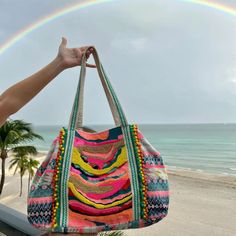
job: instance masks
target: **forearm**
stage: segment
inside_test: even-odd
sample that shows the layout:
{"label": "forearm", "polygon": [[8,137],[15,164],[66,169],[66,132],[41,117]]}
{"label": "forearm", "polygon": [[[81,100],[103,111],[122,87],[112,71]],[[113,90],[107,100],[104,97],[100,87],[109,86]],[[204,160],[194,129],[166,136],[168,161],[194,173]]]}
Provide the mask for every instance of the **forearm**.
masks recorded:
{"label": "forearm", "polygon": [[7,117],[16,112],[20,109],[27,103],[35,96],[51,81],[60,73],[64,70],[63,64],[59,58],[56,58],[50,63],[39,71],[25,79],[17,83],[6,90],[0,97],[0,126]]}
{"label": "forearm", "polygon": [[[89,47],[71,48],[66,48],[67,40],[63,36],[58,52],[57,57],[49,64],[36,73],[27,78],[12,86],[3,93],[0,97],[0,128],[2,124],[3,125],[8,117],[16,112],[20,109],[26,104],[35,96],[52,80],[61,72],[65,69],[81,65],[82,56],[85,55],[85,59],[87,60],[89,56],[93,51],[93,47]],[[86,66],[93,68],[97,66],[86,63]]]}

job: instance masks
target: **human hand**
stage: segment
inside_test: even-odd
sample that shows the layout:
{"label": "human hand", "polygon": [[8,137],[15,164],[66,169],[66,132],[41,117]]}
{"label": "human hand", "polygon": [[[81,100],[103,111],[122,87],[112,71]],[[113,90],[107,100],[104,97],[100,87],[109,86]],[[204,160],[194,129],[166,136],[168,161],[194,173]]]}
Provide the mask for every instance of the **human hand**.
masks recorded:
{"label": "human hand", "polygon": [[[58,58],[63,68],[64,69],[76,66],[81,65],[81,63],[82,57],[85,51],[89,46],[82,47],[78,48],[67,48],[67,39],[63,37],[62,36],[62,41],[59,47],[57,58]],[[92,48],[87,51],[86,56],[87,60],[92,52],[93,52],[93,48]],[[88,67],[94,68],[97,66],[95,65],[94,65],[86,63],[87,68]]]}

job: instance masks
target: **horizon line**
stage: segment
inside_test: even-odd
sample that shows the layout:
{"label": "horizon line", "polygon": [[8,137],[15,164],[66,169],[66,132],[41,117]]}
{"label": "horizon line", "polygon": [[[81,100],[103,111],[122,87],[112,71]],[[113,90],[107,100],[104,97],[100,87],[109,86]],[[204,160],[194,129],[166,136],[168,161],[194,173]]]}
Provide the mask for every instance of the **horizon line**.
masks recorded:
{"label": "horizon line", "polygon": [[[194,123],[190,122],[170,123],[144,123],[130,122],[129,124],[146,125],[207,125],[207,124],[211,125],[217,124],[228,125],[235,124],[236,126],[236,122],[198,122]],[[116,127],[115,126],[115,124],[108,123],[100,124],[88,123],[90,124],[84,124],[84,126],[102,126],[107,125]],[[52,124],[37,124],[31,123],[32,125],[37,126],[59,126],[63,127],[68,125],[62,124],[56,124],[58,125]]]}

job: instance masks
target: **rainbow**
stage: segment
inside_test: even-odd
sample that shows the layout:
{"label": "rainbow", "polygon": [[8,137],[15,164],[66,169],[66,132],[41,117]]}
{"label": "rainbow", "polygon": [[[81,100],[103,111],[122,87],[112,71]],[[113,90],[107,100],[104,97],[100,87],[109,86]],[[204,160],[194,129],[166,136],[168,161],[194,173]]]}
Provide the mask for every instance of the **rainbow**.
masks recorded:
{"label": "rainbow", "polygon": [[[27,35],[46,24],[61,17],[73,12],[92,6],[104,3],[112,2],[116,0],[87,0],[81,3],[77,3],[58,10],[40,19],[32,24],[29,25],[18,32],[1,45],[0,46],[0,55],[6,51],[8,49]],[[235,16],[236,16],[236,8],[223,4],[215,2],[217,1],[201,0],[177,0],[180,1],[195,4],[201,5],[207,7],[218,10],[225,13]]]}

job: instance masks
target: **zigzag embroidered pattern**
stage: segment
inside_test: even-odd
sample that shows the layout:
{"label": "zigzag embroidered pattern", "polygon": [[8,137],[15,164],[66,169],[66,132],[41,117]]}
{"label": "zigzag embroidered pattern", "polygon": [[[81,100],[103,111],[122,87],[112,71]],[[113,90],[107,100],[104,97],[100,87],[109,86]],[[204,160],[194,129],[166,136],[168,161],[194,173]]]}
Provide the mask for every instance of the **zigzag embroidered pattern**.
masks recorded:
{"label": "zigzag embroidered pattern", "polygon": [[36,202],[36,203],[30,205],[28,209],[29,213],[29,217],[30,221],[36,225],[41,225],[39,226],[46,225],[47,225],[51,223],[51,212],[52,204],[51,202],[47,203],[43,203],[41,204]]}

